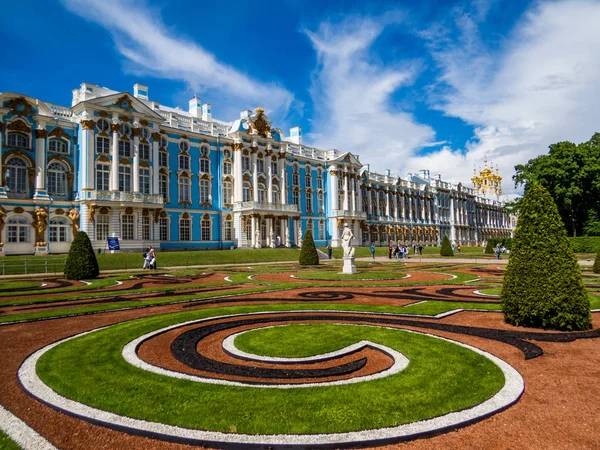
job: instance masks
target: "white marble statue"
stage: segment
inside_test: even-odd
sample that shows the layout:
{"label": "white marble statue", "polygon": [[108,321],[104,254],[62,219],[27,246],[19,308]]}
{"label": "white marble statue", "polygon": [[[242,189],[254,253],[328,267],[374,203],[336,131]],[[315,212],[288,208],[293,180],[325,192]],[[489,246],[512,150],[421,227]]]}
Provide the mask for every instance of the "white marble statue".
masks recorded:
{"label": "white marble statue", "polygon": [[354,257],[355,249],[351,246],[351,242],[354,237],[354,235],[352,231],[349,227],[345,222],[341,237],[342,240],[343,254],[344,257]]}

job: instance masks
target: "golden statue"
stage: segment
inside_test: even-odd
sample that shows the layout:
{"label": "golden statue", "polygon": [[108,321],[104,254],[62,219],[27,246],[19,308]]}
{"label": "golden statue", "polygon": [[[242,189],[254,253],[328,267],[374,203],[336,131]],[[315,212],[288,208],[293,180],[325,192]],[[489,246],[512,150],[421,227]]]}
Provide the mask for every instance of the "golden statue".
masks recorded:
{"label": "golden statue", "polygon": [[95,215],[96,205],[90,205],[89,209],[89,213],[88,218],[89,222],[94,222],[95,220]]}
{"label": "golden statue", "polygon": [[41,247],[45,246],[47,243],[45,240],[45,234],[48,224],[48,214],[45,208],[37,206],[32,214],[34,220],[33,221],[32,226],[34,227],[36,234],[36,246]]}
{"label": "golden statue", "polygon": [[71,218],[72,223],[73,237],[79,231],[80,225],[80,214],[78,209],[72,208],[68,211],[68,216],[70,220]]}

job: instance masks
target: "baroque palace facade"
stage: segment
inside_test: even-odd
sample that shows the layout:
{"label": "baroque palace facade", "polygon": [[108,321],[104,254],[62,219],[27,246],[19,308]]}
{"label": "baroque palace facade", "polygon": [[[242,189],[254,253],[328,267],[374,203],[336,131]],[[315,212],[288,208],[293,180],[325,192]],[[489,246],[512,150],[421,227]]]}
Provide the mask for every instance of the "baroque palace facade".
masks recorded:
{"label": "baroque palace facade", "polygon": [[96,249],[106,249],[108,237],[118,237],[122,251],[136,251],[149,246],[162,250],[252,248],[300,245],[305,231],[311,228],[316,244],[337,246],[345,222],[354,230],[354,245],[386,245],[390,241],[409,244],[438,245],[446,234],[454,244],[469,245],[512,234],[509,220],[499,199],[501,178],[487,167],[473,178],[474,189],[433,177],[425,170],[402,177],[370,172],[357,155],[336,150],[321,150],[303,145],[300,127],[292,128],[288,137],[274,127],[262,109],[242,111],[239,119],[229,123],[213,119],[210,104],[193,97],[188,110],[166,107],[148,99],[148,87],[136,83],[133,95],[85,83],[73,91],[72,107],[59,106],[20,94],[0,93],[0,254],[66,253],[77,230],[86,231]]}

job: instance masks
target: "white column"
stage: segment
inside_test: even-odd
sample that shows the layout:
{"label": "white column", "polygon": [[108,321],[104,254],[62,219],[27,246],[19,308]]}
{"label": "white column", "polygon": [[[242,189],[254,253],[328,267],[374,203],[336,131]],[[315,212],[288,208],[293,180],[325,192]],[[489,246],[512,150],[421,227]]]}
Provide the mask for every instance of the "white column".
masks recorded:
{"label": "white column", "polygon": [[336,167],[332,167],[329,171],[329,182],[330,188],[329,190],[331,202],[331,210],[339,210],[338,199],[338,179]]}
{"label": "white column", "polygon": [[344,180],[343,201],[343,210],[346,210],[345,211],[349,210],[349,198],[348,193],[349,189],[348,178],[348,172],[346,169],[344,172]]}
{"label": "white column", "polygon": [[134,213],[135,214],[137,226],[135,231],[136,231],[134,238],[138,240],[142,240],[143,236],[143,230],[142,232],[143,225],[142,221],[143,219],[143,214],[142,210],[139,210]]}
{"label": "white column", "polygon": [[369,208],[368,214],[373,214],[372,195],[373,191],[369,189],[367,189],[367,196],[368,210]]}
{"label": "white column", "polygon": [[111,185],[110,187],[111,191],[119,191],[119,180],[118,176],[119,164],[119,132],[120,126],[116,119],[114,119],[111,129],[112,129],[112,144],[111,159],[112,157],[111,166]]}
{"label": "white column", "polygon": [[35,130],[36,142],[35,160],[36,166],[35,189],[34,198],[39,197],[47,197],[46,187],[45,189],[46,181],[46,138],[48,133],[45,129],[43,123],[41,123],[39,128]]}
{"label": "white column", "polygon": [[386,190],[385,192],[386,202],[386,209],[385,213],[388,218],[391,214],[390,207],[390,195],[389,191]]}
{"label": "white column", "polygon": [[451,194],[450,199],[450,233],[451,233],[450,237],[451,243],[454,243],[456,239],[455,216],[454,208],[455,206],[454,198]]}
{"label": "white column", "polygon": [[[362,196],[362,181],[360,177],[357,172],[356,181],[356,190],[357,190],[356,194],[357,200],[356,211],[361,212],[363,211]],[[362,243],[361,239],[358,243]]]}
{"label": "white column", "polygon": [[159,194],[159,172],[160,168],[159,161],[159,147],[160,133],[152,133],[152,140],[153,138],[152,147],[152,167],[151,171],[152,181],[152,194]]}
{"label": "white column", "polygon": [[[285,153],[281,153],[279,157],[280,172],[281,190],[280,195],[281,193],[281,204],[286,206],[287,202],[287,192],[286,175],[287,177],[286,170],[286,162]],[[287,231],[288,237],[288,241],[283,242],[289,242],[289,231]],[[289,247],[288,243],[285,245]],[[287,224],[287,219],[285,219],[285,220]],[[282,226],[283,228],[283,221]]]}
{"label": "white column", "polygon": [[290,237],[289,222],[289,218],[286,218],[281,221],[282,225],[284,234],[283,241],[284,242],[286,247],[291,247]]}
{"label": "white column", "polygon": [[412,221],[413,217],[412,212],[412,199],[410,191],[408,192],[407,193],[407,198],[406,196],[407,201],[408,215],[408,220],[411,221]]}
{"label": "white column", "polygon": [[139,166],[140,162],[139,153],[139,137],[142,129],[135,127],[132,132],[133,136],[133,167],[132,171],[133,185],[133,193],[139,193]]}
{"label": "white column", "polygon": [[[270,156],[270,152],[265,159],[265,164],[267,164],[267,170],[268,186],[267,199],[267,203],[271,203],[272,202],[273,182],[273,176],[276,175],[272,173],[271,154]],[[270,240],[270,235],[269,238]]]}
{"label": "white column", "polygon": [[[255,202],[258,202],[258,181],[257,158],[257,149],[253,147],[251,157],[252,168],[253,190],[253,198]],[[254,235],[253,238],[254,240]]]}
{"label": "white column", "polygon": [[251,247],[256,248],[257,243],[256,238],[257,223],[257,219],[253,214],[251,217]]}
{"label": "white column", "polygon": [[398,211],[398,199],[396,191],[395,193],[394,191],[392,199],[393,197],[394,216],[394,220],[397,221],[398,221],[399,216]]}
{"label": "white column", "polygon": [[243,198],[243,181],[242,160],[243,156],[242,145],[241,143],[235,143],[234,146],[233,169],[234,173],[234,195],[233,202],[242,202]]}

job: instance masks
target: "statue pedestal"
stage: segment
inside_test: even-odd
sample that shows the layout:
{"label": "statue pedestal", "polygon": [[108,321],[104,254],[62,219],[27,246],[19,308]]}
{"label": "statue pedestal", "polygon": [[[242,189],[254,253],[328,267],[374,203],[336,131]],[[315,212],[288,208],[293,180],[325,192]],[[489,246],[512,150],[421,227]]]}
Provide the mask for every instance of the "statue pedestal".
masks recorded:
{"label": "statue pedestal", "polygon": [[36,246],[35,249],[35,256],[46,255],[48,254],[48,247],[46,246]]}
{"label": "statue pedestal", "polygon": [[3,256],[5,256],[5,254],[3,246],[0,246],[0,257]]}
{"label": "statue pedestal", "polygon": [[358,272],[355,265],[355,259],[352,255],[347,257],[343,257],[344,264],[342,274],[353,274],[358,273]]}

